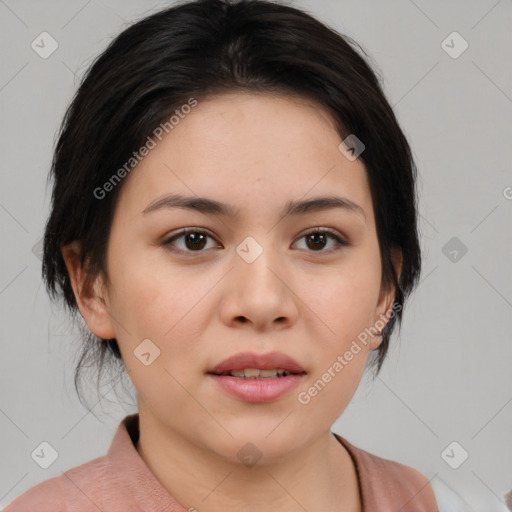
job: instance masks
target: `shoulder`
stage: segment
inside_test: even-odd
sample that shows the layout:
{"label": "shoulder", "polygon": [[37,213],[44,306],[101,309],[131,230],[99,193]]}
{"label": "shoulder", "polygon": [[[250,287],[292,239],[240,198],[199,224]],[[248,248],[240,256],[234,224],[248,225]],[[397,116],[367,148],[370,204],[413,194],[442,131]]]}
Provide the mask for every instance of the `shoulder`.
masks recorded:
{"label": "shoulder", "polygon": [[66,510],[63,508],[65,501],[64,496],[67,490],[62,474],[44,481],[32,487],[12,501],[4,510],[4,512],[27,512],[31,510],[38,510],[41,512],[50,512],[50,510]]}
{"label": "shoulder", "polygon": [[370,481],[374,488],[378,500],[383,499],[384,495],[391,500],[395,500],[401,507],[407,504],[411,511],[418,512],[438,512],[438,506],[434,492],[429,480],[425,475],[415,468],[399,462],[383,458],[367,452],[363,452],[362,457],[364,457],[366,467],[372,475]]}
{"label": "shoulder", "polygon": [[355,446],[340,436],[335,435],[345,447],[352,457],[359,475],[363,499],[368,505],[368,510],[373,510],[373,507],[380,507],[379,510],[387,510],[384,506],[388,506],[390,510],[394,507],[407,506],[411,512],[438,512],[438,507],[433,489],[428,478],[418,470],[405,464],[378,456]]}
{"label": "shoulder", "polygon": [[378,478],[399,483],[407,487],[412,491],[419,492],[424,488],[428,489],[430,485],[427,477],[417,469],[405,464],[394,460],[386,459],[360,449],[356,448],[359,452],[360,457],[368,468],[372,468]]}
{"label": "shoulder", "polygon": [[48,479],[32,487],[16,498],[5,508],[2,512],[32,512],[36,510],[40,512],[63,512],[76,510],[80,507],[95,510],[101,498],[98,494],[98,485],[105,473],[105,457],[102,456],[70,469],[57,476]]}

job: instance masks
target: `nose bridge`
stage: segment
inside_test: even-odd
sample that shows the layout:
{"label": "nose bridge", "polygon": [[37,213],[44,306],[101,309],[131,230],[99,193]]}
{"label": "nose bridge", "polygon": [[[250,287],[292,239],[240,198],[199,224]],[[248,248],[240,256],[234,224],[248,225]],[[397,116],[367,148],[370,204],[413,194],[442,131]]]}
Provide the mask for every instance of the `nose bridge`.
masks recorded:
{"label": "nose bridge", "polygon": [[285,319],[291,324],[295,323],[298,312],[293,300],[293,294],[286,284],[288,280],[285,274],[286,262],[282,261],[278,246],[272,242],[272,234],[266,234],[262,229],[261,234],[249,235],[236,246],[231,277],[226,289],[227,299],[224,303],[223,314],[225,320],[231,322],[235,319],[244,318],[255,326],[269,326],[277,319],[280,323]]}
{"label": "nose bridge", "polygon": [[249,235],[239,243],[236,249],[237,258],[235,258],[237,269],[241,270],[236,274],[247,283],[258,286],[263,285],[266,287],[279,283],[275,274],[280,266],[278,260],[275,247],[271,242],[271,234],[262,234],[258,235]]}

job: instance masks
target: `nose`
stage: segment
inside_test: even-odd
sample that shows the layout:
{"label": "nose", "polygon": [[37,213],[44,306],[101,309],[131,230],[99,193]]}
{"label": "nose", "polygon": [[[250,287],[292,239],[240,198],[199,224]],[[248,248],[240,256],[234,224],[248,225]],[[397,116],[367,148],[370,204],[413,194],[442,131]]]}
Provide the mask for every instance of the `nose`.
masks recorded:
{"label": "nose", "polygon": [[[259,331],[287,328],[294,324],[298,317],[298,297],[293,290],[292,276],[290,270],[272,249],[260,247],[255,247],[254,241],[249,240],[247,245],[240,244],[233,259],[233,267],[225,284],[225,292],[222,304],[221,314],[223,322],[227,325],[240,327],[242,324]],[[257,248],[259,253],[254,253]]]}

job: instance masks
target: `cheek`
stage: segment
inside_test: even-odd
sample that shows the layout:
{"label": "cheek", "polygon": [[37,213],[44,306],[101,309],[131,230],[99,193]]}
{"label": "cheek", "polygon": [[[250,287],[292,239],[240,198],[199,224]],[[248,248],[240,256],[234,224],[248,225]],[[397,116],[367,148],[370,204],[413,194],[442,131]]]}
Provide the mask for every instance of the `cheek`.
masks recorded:
{"label": "cheek", "polygon": [[112,312],[127,323],[127,330],[135,337],[161,337],[173,327],[184,313],[183,309],[193,300],[185,276],[165,260],[162,249],[141,247],[137,249],[141,243],[134,243],[131,250],[127,250],[127,244],[114,243],[109,263],[111,279],[115,294],[111,303]]}
{"label": "cheek", "polygon": [[378,259],[366,257],[354,254],[353,258],[345,260],[342,267],[337,271],[331,269],[326,277],[316,281],[313,289],[309,289],[310,307],[323,321],[328,328],[324,340],[332,339],[332,349],[341,350],[348,342],[348,346],[363,331],[373,325],[379,296],[381,274]]}
{"label": "cheek", "polygon": [[161,352],[155,362],[155,368],[162,366],[173,372],[186,373],[183,369],[193,367],[197,363],[200,346],[201,335],[211,315],[206,297],[219,278],[217,274],[207,273],[198,277],[198,272],[191,266],[187,268],[174,266],[155,250],[155,256],[145,258],[134,253],[121,259],[112,271],[112,281],[115,286],[115,297],[111,304],[111,310],[116,320],[123,327],[115,328],[121,349],[130,357],[143,340],[150,339]]}
{"label": "cheek", "polygon": [[315,323],[317,330],[311,333],[311,339],[315,340],[316,347],[315,351],[316,371],[308,380],[307,387],[300,389],[303,393],[300,403],[304,405],[313,418],[328,415],[327,421],[335,421],[347,407],[355,392],[364,373],[369,352],[367,329],[373,324],[379,289],[377,285],[381,276],[370,267],[364,268],[354,265],[353,271],[340,273],[336,279],[330,280],[321,293],[317,294],[311,305],[311,309],[319,312],[319,316],[328,329],[320,328],[325,335],[319,336],[319,324]]}
{"label": "cheek", "polygon": [[[169,403],[186,405],[190,400],[190,396],[182,388],[191,389],[192,368],[197,369],[197,363],[201,358],[201,339],[202,324],[208,316],[205,306],[205,301],[200,300],[212,285],[210,279],[200,280],[193,286],[187,276],[164,265],[143,265],[140,260],[135,264],[125,265],[124,270],[119,267],[116,272],[119,285],[116,290],[115,314],[127,329],[117,329],[119,346],[127,369],[137,391],[148,405],[162,411],[169,407]],[[146,366],[141,358],[141,354],[149,351],[152,362]],[[146,341],[144,346],[141,341],[150,339],[151,343]],[[138,347],[149,347],[144,350]],[[123,275],[131,277],[123,279]]]}

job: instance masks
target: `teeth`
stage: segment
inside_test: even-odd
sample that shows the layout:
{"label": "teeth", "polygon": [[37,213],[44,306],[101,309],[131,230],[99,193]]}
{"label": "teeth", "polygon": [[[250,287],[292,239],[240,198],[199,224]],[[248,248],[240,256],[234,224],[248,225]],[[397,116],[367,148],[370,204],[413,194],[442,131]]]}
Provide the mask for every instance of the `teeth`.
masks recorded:
{"label": "teeth", "polygon": [[243,378],[245,377],[244,370],[234,370],[229,372],[229,375],[236,377]]}
{"label": "teeth", "polygon": [[[258,374],[258,375],[255,376],[268,377],[274,377],[274,378],[278,375],[279,371],[277,370],[256,370]],[[280,372],[282,373],[285,371],[283,370]],[[248,376],[246,370],[246,377]]]}
{"label": "teeth", "polygon": [[251,368],[247,368],[242,370],[234,370],[229,372],[229,375],[240,378],[250,379],[259,378],[272,378],[281,377],[289,375],[289,373],[282,369],[263,370]]}

